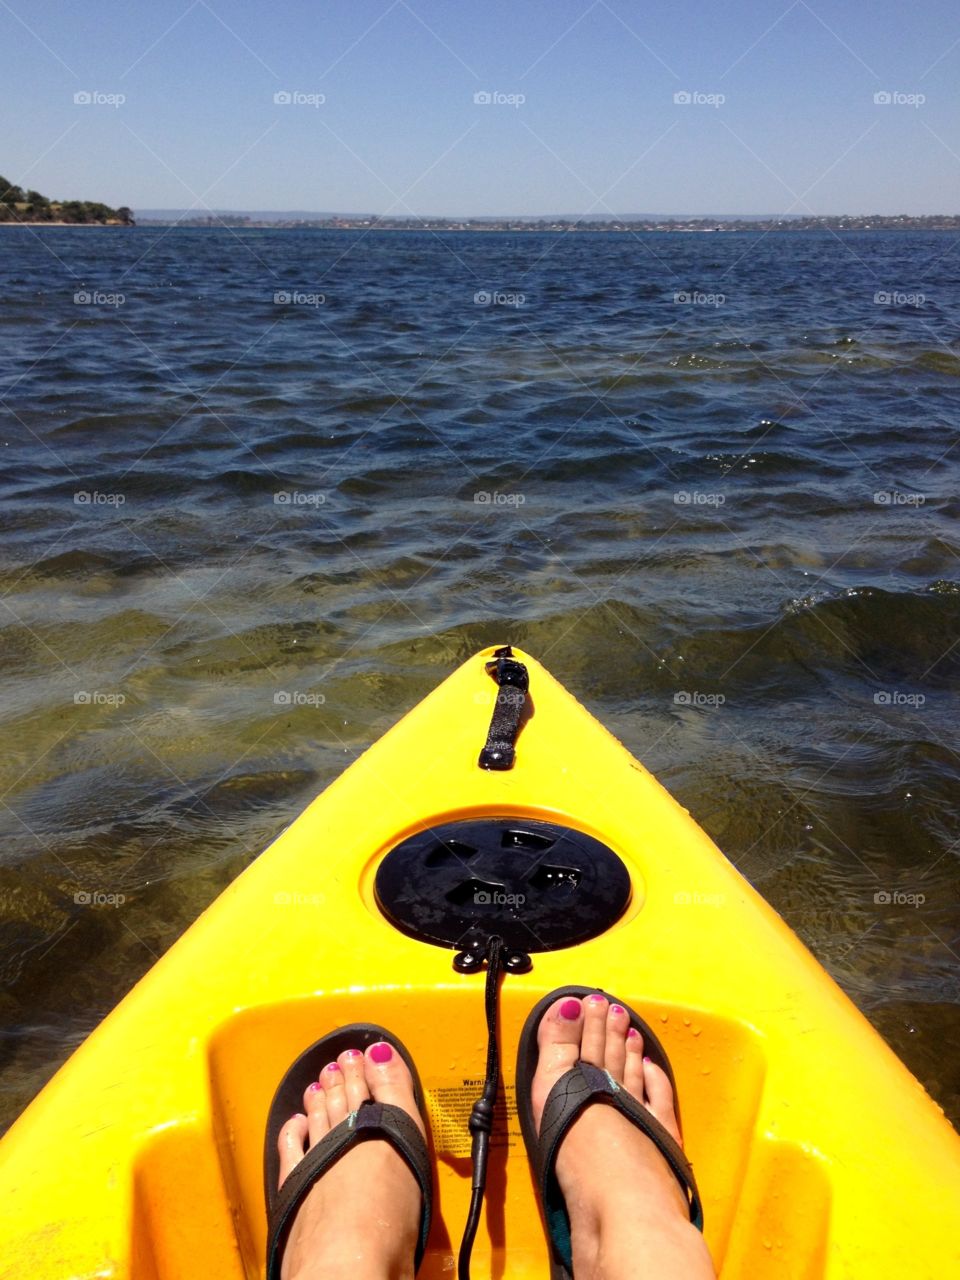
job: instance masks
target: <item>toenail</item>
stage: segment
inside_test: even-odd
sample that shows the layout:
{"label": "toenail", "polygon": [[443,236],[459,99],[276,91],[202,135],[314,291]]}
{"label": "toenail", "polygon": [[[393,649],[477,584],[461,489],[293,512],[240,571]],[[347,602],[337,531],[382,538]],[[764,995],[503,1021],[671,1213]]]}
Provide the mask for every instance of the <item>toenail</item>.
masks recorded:
{"label": "toenail", "polygon": [[623,1007],[619,1005],[613,1005],[611,1008],[611,1013],[615,1015],[622,1015],[625,1011]]}
{"label": "toenail", "polygon": [[370,1047],[370,1056],[373,1061],[378,1064],[382,1064],[390,1061],[393,1056],[393,1051],[390,1045],[385,1042],[379,1042]]}
{"label": "toenail", "polygon": [[331,1062],[326,1066],[325,1070],[332,1072],[336,1072],[340,1070],[339,1064],[335,1062]]}
{"label": "toenail", "polygon": [[312,1081],[308,1087],[308,1092],[312,1092],[317,1090],[321,1088],[319,1081]]}
{"label": "toenail", "polygon": [[362,1056],[361,1052],[355,1049],[351,1049],[346,1051],[345,1056],[352,1059]]}
{"label": "toenail", "polygon": [[627,1031],[628,1038],[636,1038],[640,1035],[637,1029],[632,1027]]}
{"label": "toenail", "polygon": [[605,998],[602,994],[596,993],[590,995],[589,999],[595,1003],[604,1002]]}
{"label": "toenail", "polygon": [[648,1056],[645,1055],[643,1058],[643,1062],[646,1064],[651,1064],[652,1066],[652,1059]]}
{"label": "toenail", "polygon": [[575,1020],[580,1016],[581,1010],[581,1005],[579,1000],[575,999],[568,999],[561,1004],[559,1012],[562,1017],[567,1020]]}

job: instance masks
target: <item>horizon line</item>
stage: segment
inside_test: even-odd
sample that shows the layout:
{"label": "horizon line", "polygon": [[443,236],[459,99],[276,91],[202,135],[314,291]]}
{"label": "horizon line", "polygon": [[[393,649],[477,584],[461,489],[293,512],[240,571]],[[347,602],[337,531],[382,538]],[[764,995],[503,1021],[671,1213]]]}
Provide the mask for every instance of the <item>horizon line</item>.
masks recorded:
{"label": "horizon line", "polygon": [[542,213],[530,214],[516,213],[482,214],[465,213],[449,214],[423,213],[396,214],[387,212],[233,208],[202,209],[179,207],[133,207],[134,213],[178,213],[196,217],[239,216],[307,216],[319,218],[369,218],[414,221],[422,220],[491,221],[519,220],[530,221],[558,220],[625,221],[642,219],[733,220],[753,219],[762,220],[795,220],[833,218],[899,218],[960,217],[960,212],[937,210],[918,213],[880,213],[876,211],[849,211],[822,213],[749,213],[635,212],[618,214],[572,213]]}

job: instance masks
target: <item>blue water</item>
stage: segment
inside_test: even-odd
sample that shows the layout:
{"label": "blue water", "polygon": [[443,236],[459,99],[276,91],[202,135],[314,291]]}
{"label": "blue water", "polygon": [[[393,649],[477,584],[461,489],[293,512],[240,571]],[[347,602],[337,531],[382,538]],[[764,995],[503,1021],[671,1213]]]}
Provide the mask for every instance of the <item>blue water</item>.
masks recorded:
{"label": "blue water", "polygon": [[0,923],[6,984],[0,1002],[0,1119],[9,1120],[71,1049],[237,871],[343,766],[479,645],[512,640],[538,656],[653,769],[770,900],[956,1119],[960,1100],[946,1063],[960,1046],[957,689],[960,624],[957,512],[960,404],[960,263],[950,233],[541,234],[5,228],[0,233],[0,398],[3,538],[0,544],[0,695],[6,747],[0,767]]}

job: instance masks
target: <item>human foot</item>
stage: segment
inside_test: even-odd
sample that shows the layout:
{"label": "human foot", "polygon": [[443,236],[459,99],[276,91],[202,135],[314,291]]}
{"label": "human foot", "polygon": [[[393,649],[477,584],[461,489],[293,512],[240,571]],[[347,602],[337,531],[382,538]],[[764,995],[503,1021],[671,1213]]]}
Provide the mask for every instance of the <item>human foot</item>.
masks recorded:
{"label": "human foot", "polygon": [[[570,1220],[574,1271],[577,1277],[634,1277],[641,1271],[660,1280],[713,1280],[714,1270],[701,1234],[691,1223],[688,1201],[668,1163],[650,1138],[611,1106],[599,1102],[589,1105],[564,1134],[554,1167]],[[651,1113],[678,1145],[682,1145],[669,1076],[644,1054],[643,1039],[623,1007],[597,993],[582,999],[568,995],[555,1001],[541,1019],[537,1035],[539,1058],[531,1086],[531,1101],[537,1133],[550,1090],[579,1060],[604,1070]]]}
{"label": "human foot", "polygon": [[[282,1280],[336,1280],[349,1275],[350,1280],[407,1280],[413,1276],[422,1198],[416,1179],[401,1155],[386,1140],[368,1140],[347,1151],[312,1187],[298,1210],[286,1241],[281,1270]],[[416,1102],[411,1074],[401,1056],[387,1042],[378,1042],[363,1053],[353,1048],[340,1054],[304,1092],[304,1113],[293,1116],[281,1130],[278,1138],[280,1187],[309,1150],[368,1099],[402,1108],[425,1136],[423,1122]]]}

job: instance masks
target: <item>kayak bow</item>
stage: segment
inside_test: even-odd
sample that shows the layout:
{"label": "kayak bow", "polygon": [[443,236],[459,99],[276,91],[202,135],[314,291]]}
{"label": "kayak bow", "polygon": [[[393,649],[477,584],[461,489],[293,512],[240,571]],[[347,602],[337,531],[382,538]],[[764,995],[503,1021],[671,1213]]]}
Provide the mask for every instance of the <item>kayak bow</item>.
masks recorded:
{"label": "kayak bow", "polygon": [[[514,653],[529,673],[529,693],[502,677],[503,651],[486,650],[463,665],[347,770],[231,885],[76,1052],[0,1143],[2,1275],[43,1280],[98,1276],[157,1280],[214,1275],[223,1280],[262,1276],[265,1238],[261,1159],[265,1119],[276,1084],[302,1049],[338,1025],[365,1020],[386,1026],[412,1050],[426,1091],[439,1170],[437,1207],[422,1277],[448,1277],[470,1199],[468,1116],[485,1080],[484,938],[497,933],[512,956],[499,996],[503,1086],[488,1170],[488,1199],[474,1248],[474,1275],[541,1278],[549,1275],[548,1255],[517,1120],[512,1067],[524,1018],[544,992],[578,982],[616,992],[654,1026],[677,1073],[687,1146],[703,1199],[707,1242],[724,1280],[910,1279],[956,1275],[960,1257],[955,1226],[960,1194],[960,1141],[935,1104],[787,927],[656,780],[533,659]],[[413,858],[429,898],[405,891],[400,858]],[[492,829],[501,833],[499,849],[479,848]],[[562,915],[577,937],[554,932]]]}

